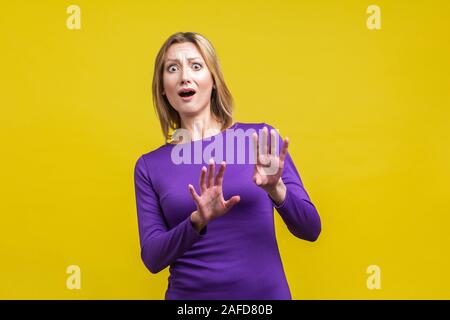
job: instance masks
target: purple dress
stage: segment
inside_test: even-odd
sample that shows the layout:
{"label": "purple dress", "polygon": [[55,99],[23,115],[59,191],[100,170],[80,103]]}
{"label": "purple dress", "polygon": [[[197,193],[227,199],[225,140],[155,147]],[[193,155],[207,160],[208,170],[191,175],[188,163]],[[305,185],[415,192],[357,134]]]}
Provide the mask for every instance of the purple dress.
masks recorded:
{"label": "purple dress", "polygon": [[[243,299],[247,300],[292,299],[280,256],[275,234],[273,208],[278,211],[290,232],[297,237],[309,241],[315,241],[321,232],[320,218],[303,185],[297,170],[288,152],[285,161],[282,178],[287,188],[286,198],[278,207],[267,193],[253,182],[254,162],[250,162],[251,135],[244,139],[245,147],[238,143],[233,144],[225,137],[232,132],[247,132],[258,131],[266,125],[269,130],[273,127],[265,123],[237,123],[214,136],[185,143],[184,147],[191,147],[179,151],[181,146],[168,143],[139,157],[135,165],[134,176],[141,255],[143,262],[150,272],[155,274],[169,266],[168,286],[164,299]],[[216,174],[223,159],[227,164],[223,180],[223,193],[225,201],[234,195],[240,195],[240,202],[222,216],[210,222],[198,233],[190,221],[190,214],[197,209],[188,189],[188,184],[192,184],[200,196],[199,179],[202,166],[208,166],[207,151],[212,149],[213,144],[223,146],[223,152],[209,151],[216,163]],[[282,138],[277,134],[278,142],[277,155],[281,152]],[[244,161],[238,159],[238,151],[246,156]]]}

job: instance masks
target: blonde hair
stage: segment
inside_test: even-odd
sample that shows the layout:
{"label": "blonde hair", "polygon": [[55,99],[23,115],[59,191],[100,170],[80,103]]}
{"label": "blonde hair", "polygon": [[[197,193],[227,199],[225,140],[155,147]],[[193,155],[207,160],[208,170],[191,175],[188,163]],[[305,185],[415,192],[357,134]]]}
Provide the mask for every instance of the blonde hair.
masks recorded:
{"label": "blonde hair", "polygon": [[203,36],[194,32],[179,32],[172,35],[164,42],[157,55],[155,61],[152,87],[153,103],[159,119],[163,135],[166,141],[172,139],[172,134],[169,134],[169,129],[175,130],[181,128],[181,119],[179,113],[170,104],[167,98],[163,93],[163,80],[164,64],[167,51],[172,44],[179,43],[190,42],[194,44],[201,54],[212,76],[216,88],[212,90],[211,99],[211,112],[222,125],[222,130],[232,124],[233,98],[225,83],[219,62],[214,48],[210,42]]}

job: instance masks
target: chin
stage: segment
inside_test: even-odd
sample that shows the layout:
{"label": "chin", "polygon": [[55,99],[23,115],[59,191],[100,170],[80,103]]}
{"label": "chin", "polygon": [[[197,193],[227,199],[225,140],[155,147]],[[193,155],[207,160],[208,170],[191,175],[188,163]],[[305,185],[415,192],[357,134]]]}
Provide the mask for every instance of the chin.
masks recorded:
{"label": "chin", "polygon": [[202,112],[205,109],[200,107],[188,104],[182,106],[176,110],[180,113],[187,115],[195,115]]}
{"label": "chin", "polygon": [[180,115],[191,116],[193,116],[200,113],[201,109],[197,108],[190,108],[186,106],[182,106],[184,107],[180,108],[177,110]]}

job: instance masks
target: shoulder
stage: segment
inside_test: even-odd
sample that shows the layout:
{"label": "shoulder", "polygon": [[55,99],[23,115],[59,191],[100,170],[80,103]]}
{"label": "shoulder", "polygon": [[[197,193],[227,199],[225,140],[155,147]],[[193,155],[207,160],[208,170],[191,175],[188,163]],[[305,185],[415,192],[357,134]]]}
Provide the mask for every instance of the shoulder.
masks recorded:
{"label": "shoulder", "polygon": [[159,147],[142,154],[138,157],[135,163],[135,168],[138,169],[146,171],[152,166],[161,162],[165,161],[169,150],[168,145],[163,145]]}
{"label": "shoulder", "polygon": [[266,122],[237,122],[237,126],[234,128],[239,129],[239,128],[245,130],[249,129],[253,129],[259,132],[259,130],[263,130],[264,127],[267,127],[268,131],[270,132],[271,129],[275,129],[278,133],[279,129],[274,125],[270,123]]}
{"label": "shoulder", "polygon": [[264,125],[265,126],[269,128],[267,129],[274,128],[271,124],[264,122],[236,122],[237,124],[236,128],[240,128],[245,129],[249,128],[256,129],[263,129]]}
{"label": "shoulder", "polygon": [[252,123],[243,123],[239,122],[237,128],[237,129],[241,128],[241,129],[249,134],[256,131],[259,137],[263,137],[263,130],[265,126],[267,128],[268,138],[268,142],[270,146],[271,140],[271,131],[273,128],[274,132],[274,136],[275,138],[278,142],[277,147],[279,152],[283,142],[282,136],[278,127],[273,123],[264,122]]}

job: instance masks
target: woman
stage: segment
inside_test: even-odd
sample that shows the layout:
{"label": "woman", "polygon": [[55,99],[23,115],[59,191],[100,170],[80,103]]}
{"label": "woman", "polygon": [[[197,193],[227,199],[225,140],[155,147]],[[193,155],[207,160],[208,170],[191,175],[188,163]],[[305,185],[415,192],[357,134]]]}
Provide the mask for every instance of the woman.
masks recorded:
{"label": "woman", "polygon": [[[274,206],[293,235],[308,241],[315,241],[321,232],[320,218],[305,189],[287,149],[288,138],[282,140],[273,127],[265,123],[248,123],[234,122],[232,117],[233,101],[222,75],[214,48],[206,38],[196,32],[175,33],[167,39],[156,57],[153,82],[153,99],[166,143],[160,147],[139,157],[135,166],[135,187],[142,260],[151,273],[157,273],[170,265],[166,299],[291,299],[275,236],[273,210]],[[252,158],[256,161],[235,163],[236,158]],[[238,132],[239,143],[228,138]],[[169,135],[169,128],[175,130],[175,134]],[[227,162],[222,160],[226,149]],[[174,161],[181,156],[185,162]],[[199,180],[199,190],[193,186]],[[177,140],[173,138],[181,132]],[[221,163],[217,171],[216,163]]]}

